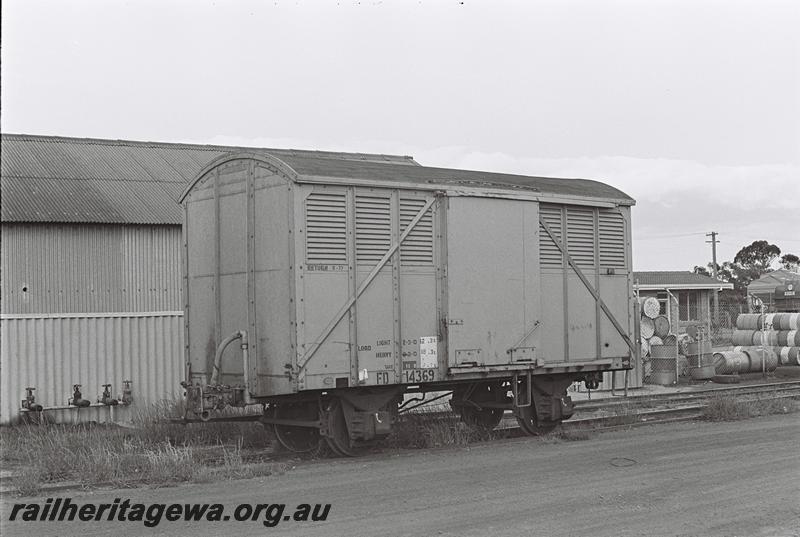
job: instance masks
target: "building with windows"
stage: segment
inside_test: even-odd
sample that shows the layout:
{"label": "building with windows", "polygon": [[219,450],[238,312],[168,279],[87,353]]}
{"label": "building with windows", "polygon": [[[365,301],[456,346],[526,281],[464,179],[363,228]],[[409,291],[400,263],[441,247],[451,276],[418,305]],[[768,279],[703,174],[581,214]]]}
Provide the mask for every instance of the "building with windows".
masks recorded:
{"label": "building with windows", "polygon": [[718,280],[711,277],[687,271],[645,271],[633,273],[634,288],[642,298],[650,296],[657,298],[661,305],[661,314],[667,316],[674,332],[679,334],[685,332],[687,327],[691,325],[705,325],[711,334],[712,300],[714,290],[733,289],[733,284]]}

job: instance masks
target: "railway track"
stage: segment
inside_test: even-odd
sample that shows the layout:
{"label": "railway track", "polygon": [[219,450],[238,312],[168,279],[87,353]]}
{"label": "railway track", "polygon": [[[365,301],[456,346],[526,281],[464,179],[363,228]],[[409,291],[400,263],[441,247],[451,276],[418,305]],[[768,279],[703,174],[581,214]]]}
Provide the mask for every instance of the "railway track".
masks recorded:
{"label": "railway track", "polygon": [[[781,382],[739,386],[713,388],[688,392],[633,396],[623,398],[577,401],[574,417],[562,423],[562,431],[593,430],[609,430],[628,427],[692,420],[701,417],[709,399],[722,396],[735,397],[737,401],[768,401],[786,399],[800,399],[800,381],[783,381]],[[515,436],[524,434],[519,429],[516,419],[508,410],[497,428]],[[443,420],[454,415],[448,410],[424,411],[426,416],[433,418],[440,414]]]}
{"label": "railway track", "polygon": [[699,401],[715,396],[735,395],[737,397],[767,393],[791,393],[800,391],[800,381],[783,381],[774,383],[713,388],[688,392],[621,397],[613,399],[588,400],[576,402],[576,408],[582,411],[615,408],[613,407],[636,405],[642,406]]}
{"label": "railway track", "polygon": [[[576,414],[573,418],[562,423],[562,430],[571,431],[584,429],[599,430],[609,430],[627,427],[693,420],[701,417],[711,398],[723,396],[735,397],[738,402],[759,401],[775,401],[787,399],[800,399],[800,382],[792,381],[734,387],[716,388],[695,391],[690,393],[662,394],[655,396],[636,396],[623,399],[596,401],[584,401],[576,405]],[[504,418],[500,425],[511,431],[518,429],[515,418],[509,412]],[[589,412],[607,412],[607,415],[587,416]]]}

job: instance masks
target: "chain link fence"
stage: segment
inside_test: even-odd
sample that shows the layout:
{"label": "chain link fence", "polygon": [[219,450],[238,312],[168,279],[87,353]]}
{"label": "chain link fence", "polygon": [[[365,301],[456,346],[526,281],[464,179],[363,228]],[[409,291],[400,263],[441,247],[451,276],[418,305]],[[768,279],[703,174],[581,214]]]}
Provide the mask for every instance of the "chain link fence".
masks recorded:
{"label": "chain link fence", "polygon": [[736,330],[736,323],[739,315],[749,313],[749,306],[746,301],[737,302],[735,301],[720,301],[717,307],[711,303],[710,322],[710,332],[712,345],[717,348],[731,347],[737,345],[734,342],[734,333]]}

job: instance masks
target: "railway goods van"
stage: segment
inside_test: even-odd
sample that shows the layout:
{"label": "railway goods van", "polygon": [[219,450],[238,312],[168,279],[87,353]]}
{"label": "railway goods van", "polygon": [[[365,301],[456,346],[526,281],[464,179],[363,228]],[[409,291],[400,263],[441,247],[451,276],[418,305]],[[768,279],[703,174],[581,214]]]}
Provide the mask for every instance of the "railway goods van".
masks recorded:
{"label": "railway goods van", "polygon": [[603,183],[579,179],[557,179],[427,167],[411,164],[302,155],[278,158],[266,153],[242,153],[224,156],[204,168],[181,197],[184,210],[184,284],[186,336],[186,420],[226,419],[225,407],[262,406],[258,417],[288,450],[304,451],[324,440],[337,455],[352,455],[389,432],[407,393],[452,392],[450,404],[470,426],[492,428],[511,410],[524,431],[534,435],[551,429],[574,412],[566,387],[580,380],[595,389],[605,372],[632,368],[638,352],[631,276],[630,197]]}

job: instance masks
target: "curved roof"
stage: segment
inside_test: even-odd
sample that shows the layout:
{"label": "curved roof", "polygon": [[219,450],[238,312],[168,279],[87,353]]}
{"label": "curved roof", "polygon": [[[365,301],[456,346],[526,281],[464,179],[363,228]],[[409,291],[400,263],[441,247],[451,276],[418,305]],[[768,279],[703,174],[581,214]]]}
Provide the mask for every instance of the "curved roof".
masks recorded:
{"label": "curved roof", "polygon": [[629,205],[634,203],[633,199],[618,189],[598,181],[582,179],[569,179],[518,175],[480,171],[440,168],[424,166],[409,167],[387,162],[362,162],[342,160],[325,160],[312,156],[299,155],[280,159],[297,172],[299,182],[315,179],[322,181],[333,178],[418,185],[433,185],[456,188],[461,187],[484,188],[506,191],[523,191],[554,196],[593,198]]}
{"label": "curved roof", "polygon": [[11,222],[112,223],[121,224],[181,224],[182,217],[178,199],[189,183],[210,163],[226,155],[243,152],[277,158],[296,172],[298,181],[363,181],[433,187],[493,189],[503,191],[522,191],[543,195],[598,199],[629,205],[635,202],[619,190],[599,182],[580,179],[559,179],[419,166],[411,157],[392,155],[164,143],[10,134],[2,134],[1,202],[0,221]]}

